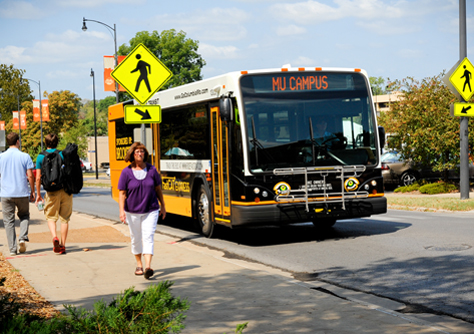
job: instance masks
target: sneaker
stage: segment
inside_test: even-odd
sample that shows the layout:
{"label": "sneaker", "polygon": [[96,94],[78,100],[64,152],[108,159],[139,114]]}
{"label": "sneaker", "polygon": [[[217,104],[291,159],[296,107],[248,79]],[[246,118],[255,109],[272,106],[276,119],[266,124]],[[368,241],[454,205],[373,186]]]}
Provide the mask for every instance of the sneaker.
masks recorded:
{"label": "sneaker", "polygon": [[62,255],[62,254],[66,254],[66,250],[65,246],[60,246],[60,249],[59,254]]}
{"label": "sneaker", "polygon": [[59,240],[56,236],[54,239],[53,237],[53,250],[55,253],[59,253],[60,251],[60,245]]}
{"label": "sneaker", "polygon": [[26,242],[24,240],[20,240],[22,241],[19,241],[19,253],[25,253],[26,251]]}
{"label": "sneaker", "polygon": [[10,256],[15,256],[18,254],[15,252],[10,252]]}

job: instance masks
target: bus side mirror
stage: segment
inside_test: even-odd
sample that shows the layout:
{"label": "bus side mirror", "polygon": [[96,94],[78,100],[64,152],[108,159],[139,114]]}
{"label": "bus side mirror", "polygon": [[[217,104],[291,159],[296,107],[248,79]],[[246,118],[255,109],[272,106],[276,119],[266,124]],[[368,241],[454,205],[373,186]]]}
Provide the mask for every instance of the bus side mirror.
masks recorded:
{"label": "bus side mirror", "polygon": [[378,126],[378,130],[379,136],[380,145],[381,153],[385,145],[385,139],[386,135],[384,127],[380,126]]}
{"label": "bus side mirror", "polygon": [[232,101],[230,97],[221,97],[221,98],[219,103],[220,115],[222,121],[232,121],[233,111]]}

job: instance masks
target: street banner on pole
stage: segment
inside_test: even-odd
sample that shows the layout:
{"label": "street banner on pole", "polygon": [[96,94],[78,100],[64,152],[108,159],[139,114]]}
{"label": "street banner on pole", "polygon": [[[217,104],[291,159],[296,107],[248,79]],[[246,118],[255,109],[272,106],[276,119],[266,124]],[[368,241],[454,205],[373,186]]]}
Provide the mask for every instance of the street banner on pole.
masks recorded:
{"label": "street banner on pole", "polygon": [[43,122],[48,121],[50,121],[49,107],[49,103],[48,100],[42,100],[42,120]]}
{"label": "street banner on pole", "polygon": [[33,121],[38,122],[42,121],[41,120],[40,111],[40,104],[39,100],[35,100],[37,99],[33,100]]}
{"label": "street banner on pole", "polygon": [[13,111],[13,130],[19,130],[19,112],[17,111]]}
{"label": "street banner on pole", "polygon": [[[115,81],[110,74],[114,69],[114,62],[115,64],[114,56],[104,56],[104,91],[114,91],[115,93]],[[127,56],[117,56],[118,64],[120,64],[126,57]],[[126,90],[120,84],[119,87],[119,91],[125,92]]]}
{"label": "street banner on pole", "polygon": [[20,113],[20,124],[21,130],[26,130],[27,127],[26,112],[25,110],[21,110]]}

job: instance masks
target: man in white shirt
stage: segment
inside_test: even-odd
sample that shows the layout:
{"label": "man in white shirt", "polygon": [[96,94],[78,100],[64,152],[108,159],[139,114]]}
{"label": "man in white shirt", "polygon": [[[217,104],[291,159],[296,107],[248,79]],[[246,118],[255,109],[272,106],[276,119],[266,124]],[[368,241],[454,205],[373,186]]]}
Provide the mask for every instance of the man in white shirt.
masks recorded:
{"label": "man in white shirt", "polygon": [[[3,219],[9,247],[10,255],[16,255],[18,251],[23,254],[26,250],[26,241],[29,241],[28,236],[28,231],[30,215],[29,208],[29,203],[35,201],[35,189],[33,171],[34,165],[30,156],[26,153],[19,151],[20,144],[19,135],[13,132],[7,135],[6,140],[9,146],[8,150],[0,155],[0,174],[2,179],[1,186],[1,196]],[[18,245],[16,240],[15,219],[15,207],[18,210],[17,215],[20,221],[20,232]],[[30,186],[28,190],[28,181]]]}

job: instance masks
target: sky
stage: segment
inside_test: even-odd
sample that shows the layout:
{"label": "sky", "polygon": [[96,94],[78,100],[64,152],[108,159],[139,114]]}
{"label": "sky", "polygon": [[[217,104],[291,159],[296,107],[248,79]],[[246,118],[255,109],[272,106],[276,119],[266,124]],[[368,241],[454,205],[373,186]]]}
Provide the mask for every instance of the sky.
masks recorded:
{"label": "sky", "polygon": [[[186,37],[199,42],[199,53],[207,63],[202,70],[203,79],[233,71],[274,68],[289,64],[294,67],[341,67],[365,69],[372,77],[383,77],[386,81],[411,77],[420,80],[438,75],[444,70],[448,71],[459,59],[459,0],[232,0],[221,1],[209,0],[177,0],[171,1],[148,0],[0,0],[0,63],[24,70],[23,77],[40,82],[42,92],[69,90],[83,99],[93,100],[92,68],[95,74],[95,99],[115,96],[113,92],[103,92],[103,55],[114,55],[114,34],[105,25],[87,21],[87,32],[81,31],[83,18],[99,21],[112,27],[116,24],[117,45],[127,44],[140,31],[161,31],[172,29],[185,32]],[[474,1],[467,0],[467,56],[474,63]],[[38,99],[38,85],[31,83],[32,94]]]}

